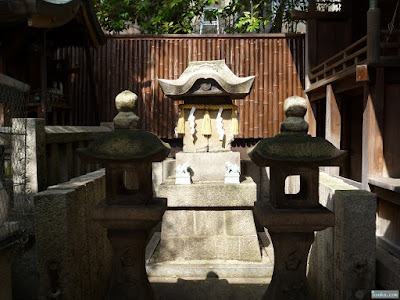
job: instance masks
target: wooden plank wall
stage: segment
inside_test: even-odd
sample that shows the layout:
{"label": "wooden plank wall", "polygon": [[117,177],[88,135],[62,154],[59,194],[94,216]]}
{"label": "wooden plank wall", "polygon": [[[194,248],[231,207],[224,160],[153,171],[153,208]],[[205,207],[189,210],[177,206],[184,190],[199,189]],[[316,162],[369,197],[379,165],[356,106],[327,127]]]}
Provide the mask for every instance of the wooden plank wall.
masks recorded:
{"label": "wooden plank wall", "polygon": [[[249,96],[243,101],[234,101],[239,107],[239,138],[262,138],[274,136],[279,132],[279,125],[283,120],[283,100],[292,95],[304,96],[303,88],[304,76],[304,35],[261,34],[259,35],[171,35],[108,37],[106,45],[93,52],[95,79],[97,83],[99,115],[101,122],[111,122],[117,112],[114,103],[115,96],[121,91],[128,89],[139,95],[137,111],[142,123],[142,128],[152,132],[163,138],[173,138],[173,130],[178,117],[178,103],[164,96],[156,78],[177,79],[188,65],[189,61],[224,59],[231,70],[240,77],[252,75],[256,76],[253,88]],[[80,68],[73,78],[73,90],[72,97],[74,108],[73,121],[74,125],[95,125],[90,100],[89,78],[83,50],[75,48],[65,48],[58,51],[58,58],[68,58],[72,68]]]}

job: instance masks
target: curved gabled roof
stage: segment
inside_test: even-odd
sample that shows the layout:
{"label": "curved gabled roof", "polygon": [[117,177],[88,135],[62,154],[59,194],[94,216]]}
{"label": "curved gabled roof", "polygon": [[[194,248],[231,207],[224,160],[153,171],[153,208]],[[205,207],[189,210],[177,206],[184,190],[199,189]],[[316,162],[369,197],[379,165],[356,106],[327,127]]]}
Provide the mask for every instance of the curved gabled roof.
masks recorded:
{"label": "curved gabled roof", "polygon": [[[197,81],[202,80],[214,80],[221,88],[224,95],[228,95],[232,98],[239,99],[243,98],[248,94],[249,94],[254,81],[255,76],[243,77],[237,77],[227,66],[224,60],[217,60],[213,61],[199,61],[189,62],[189,66],[177,80],[158,79],[160,85],[164,93],[168,96],[174,99],[178,99],[194,95],[191,91]],[[202,96],[217,95],[211,88],[208,94],[206,90],[202,92]]]}

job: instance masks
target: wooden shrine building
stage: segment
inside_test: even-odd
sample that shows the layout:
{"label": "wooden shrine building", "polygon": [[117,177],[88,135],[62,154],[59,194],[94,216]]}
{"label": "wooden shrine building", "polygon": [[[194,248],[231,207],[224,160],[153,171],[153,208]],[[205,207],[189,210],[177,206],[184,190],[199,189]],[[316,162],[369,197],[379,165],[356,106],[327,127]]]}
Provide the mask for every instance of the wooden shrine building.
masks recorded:
{"label": "wooden shrine building", "polygon": [[378,197],[377,228],[377,285],[385,289],[396,288],[392,282],[400,282],[400,269],[394,272],[391,271],[392,266],[400,263],[400,100],[400,7],[399,0],[367,1],[342,0],[336,3],[335,9],[326,9],[323,2],[311,1],[309,12],[292,11],[292,17],[307,21],[306,50],[306,82],[305,90],[312,108],[309,118],[311,134],[325,137],[337,147],[348,151],[347,161],[339,168],[328,168],[327,173],[344,178],[352,184],[376,193]]}
{"label": "wooden shrine building", "polygon": [[[68,60],[54,60],[54,53],[59,47],[72,46],[84,47],[86,55],[86,62],[90,71],[88,78],[91,88],[95,89],[95,83],[93,77],[92,59],[89,51],[90,47],[97,47],[105,43],[105,37],[100,27],[93,7],[93,3],[89,0],[40,0],[36,1],[30,0],[19,1],[13,0],[0,3],[0,72],[13,78],[26,83],[31,87],[24,114],[30,117],[43,117],[48,125],[67,125],[71,123],[71,110],[74,109],[71,104],[71,83],[77,70],[71,69]],[[0,100],[0,125],[9,126],[9,117],[18,117],[7,114],[8,100]],[[96,95],[93,93],[92,99],[86,99],[92,102],[93,112],[95,114]]]}

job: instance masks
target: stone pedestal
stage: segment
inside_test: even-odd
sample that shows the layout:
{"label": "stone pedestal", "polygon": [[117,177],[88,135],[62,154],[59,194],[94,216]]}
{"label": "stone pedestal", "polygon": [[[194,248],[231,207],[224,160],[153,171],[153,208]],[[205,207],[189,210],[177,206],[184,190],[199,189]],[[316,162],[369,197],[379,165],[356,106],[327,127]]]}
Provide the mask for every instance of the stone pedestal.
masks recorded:
{"label": "stone pedestal", "polygon": [[189,185],[175,185],[172,179],[168,180],[159,186],[158,195],[167,198],[169,207],[179,208],[179,210],[170,210],[166,212],[163,218],[160,247],[160,253],[157,261],[213,260],[233,260],[259,262],[261,258],[257,235],[252,212],[252,208],[257,198],[256,184],[249,176],[239,184],[227,184],[223,182],[203,183],[197,183]]}
{"label": "stone pedestal", "polygon": [[145,268],[145,250],[147,238],[150,229],[154,227],[161,219],[166,207],[166,199],[154,198],[152,202],[147,205],[108,205],[103,201],[93,209],[93,218],[103,226],[107,228],[107,234],[113,248],[113,256],[112,279],[108,299],[154,299],[152,290],[148,280]]}
{"label": "stone pedestal", "polygon": [[303,209],[276,209],[269,203],[261,202],[257,202],[254,209],[254,213],[258,223],[262,226],[267,228],[273,242],[275,260],[274,265],[274,271],[271,282],[267,290],[262,299],[309,299],[309,295],[307,285],[306,271],[308,254],[311,246],[314,240],[314,230],[322,230],[334,225],[334,213],[321,205],[317,208]]}

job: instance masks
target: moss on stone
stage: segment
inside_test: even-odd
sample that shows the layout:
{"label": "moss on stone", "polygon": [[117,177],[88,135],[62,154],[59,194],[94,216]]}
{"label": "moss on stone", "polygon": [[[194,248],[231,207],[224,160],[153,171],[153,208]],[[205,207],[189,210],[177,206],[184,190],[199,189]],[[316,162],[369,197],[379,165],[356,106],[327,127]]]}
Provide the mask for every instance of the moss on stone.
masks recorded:
{"label": "moss on stone", "polygon": [[78,149],[79,154],[88,160],[103,161],[109,161],[113,160],[122,161],[140,160],[161,161],[168,156],[171,149],[169,144],[163,142],[155,135],[149,132],[141,130],[116,130],[116,131],[105,134],[95,140],[86,148],[82,149]]}

